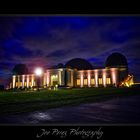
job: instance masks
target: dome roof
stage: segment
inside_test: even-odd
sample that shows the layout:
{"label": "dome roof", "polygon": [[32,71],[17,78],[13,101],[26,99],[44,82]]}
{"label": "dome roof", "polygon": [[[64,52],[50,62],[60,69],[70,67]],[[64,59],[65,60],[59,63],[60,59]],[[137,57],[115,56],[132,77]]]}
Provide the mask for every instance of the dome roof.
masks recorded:
{"label": "dome roof", "polygon": [[127,66],[127,60],[125,56],[119,53],[113,53],[109,56],[108,57],[106,60],[105,65],[107,67],[122,66]]}
{"label": "dome roof", "polygon": [[28,74],[29,72],[27,67],[26,64],[19,64],[15,65],[15,66],[12,71],[13,73],[13,75],[17,75]]}
{"label": "dome roof", "polygon": [[72,69],[76,68],[78,70],[84,70],[93,69],[92,65],[86,60],[81,58],[73,58],[75,59],[71,59],[71,60],[67,62],[65,66],[67,67],[65,68],[74,68]]}

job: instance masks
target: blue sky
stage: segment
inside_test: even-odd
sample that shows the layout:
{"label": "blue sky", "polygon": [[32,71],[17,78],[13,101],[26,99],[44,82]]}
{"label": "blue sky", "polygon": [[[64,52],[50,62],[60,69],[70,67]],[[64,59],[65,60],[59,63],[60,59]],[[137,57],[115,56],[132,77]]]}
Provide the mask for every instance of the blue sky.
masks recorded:
{"label": "blue sky", "polygon": [[64,64],[69,60],[76,57],[82,58],[86,59],[91,62],[93,66],[104,66],[106,58],[113,52],[119,52],[123,54],[127,59],[130,73],[134,74],[135,80],[140,81],[140,30],[140,17],[136,16],[39,16],[33,15],[35,16],[1,16],[0,19],[0,84],[7,83],[12,73],[11,72],[14,66],[19,63],[26,63],[31,72],[36,66],[40,66],[46,68],[51,66],[56,65],[60,62]]}

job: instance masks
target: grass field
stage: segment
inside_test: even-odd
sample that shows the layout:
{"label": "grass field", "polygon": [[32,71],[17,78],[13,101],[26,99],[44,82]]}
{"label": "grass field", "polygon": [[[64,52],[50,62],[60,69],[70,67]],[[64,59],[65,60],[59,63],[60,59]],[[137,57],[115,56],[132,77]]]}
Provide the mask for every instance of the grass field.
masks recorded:
{"label": "grass field", "polygon": [[51,108],[56,108],[61,106],[72,105],[76,105],[84,103],[90,103],[103,101],[108,100],[113,98],[117,98],[122,97],[131,96],[135,95],[140,94],[140,89],[138,88],[91,88],[85,89],[87,88],[83,89],[58,89],[57,91],[51,90],[37,91],[33,92],[29,92],[21,91],[17,93],[18,92],[0,92],[0,115],[13,114],[35,111],[40,110],[45,110]]}

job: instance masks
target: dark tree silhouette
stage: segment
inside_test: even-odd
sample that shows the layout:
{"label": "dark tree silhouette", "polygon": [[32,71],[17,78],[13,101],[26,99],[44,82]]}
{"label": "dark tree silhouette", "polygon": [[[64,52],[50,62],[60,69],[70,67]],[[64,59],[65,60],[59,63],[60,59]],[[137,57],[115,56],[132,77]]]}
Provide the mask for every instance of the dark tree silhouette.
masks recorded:
{"label": "dark tree silhouette", "polygon": [[64,68],[64,65],[61,63],[60,62],[57,66],[57,68]]}
{"label": "dark tree silhouette", "polygon": [[0,91],[4,90],[4,85],[0,85]]}
{"label": "dark tree silhouette", "polygon": [[19,64],[15,65],[15,66],[12,71],[13,75],[17,75],[28,74],[28,69],[26,65],[24,64]]}

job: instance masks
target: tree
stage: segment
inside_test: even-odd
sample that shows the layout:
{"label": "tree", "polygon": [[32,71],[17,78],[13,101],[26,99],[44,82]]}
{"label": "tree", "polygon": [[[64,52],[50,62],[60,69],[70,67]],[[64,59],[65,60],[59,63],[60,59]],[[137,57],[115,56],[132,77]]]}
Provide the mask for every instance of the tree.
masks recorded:
{"label": "tree", "polygon": [[64,68],[64,65],[61,63],[60,62],[57,66],[57,68]]}
{"label": "tree", "polygon": [[0,91],[4,90],[4,85],[0,85]]}
{"label": "tree", "polygon": [[26,65],[24,64],[19,64],[15,65],[15,66],[12,71],[13,75],[17,75],[28,74],[28,69]]}

